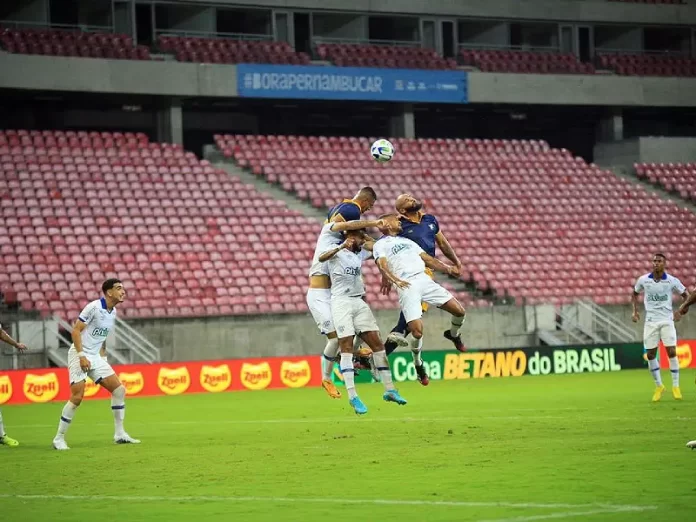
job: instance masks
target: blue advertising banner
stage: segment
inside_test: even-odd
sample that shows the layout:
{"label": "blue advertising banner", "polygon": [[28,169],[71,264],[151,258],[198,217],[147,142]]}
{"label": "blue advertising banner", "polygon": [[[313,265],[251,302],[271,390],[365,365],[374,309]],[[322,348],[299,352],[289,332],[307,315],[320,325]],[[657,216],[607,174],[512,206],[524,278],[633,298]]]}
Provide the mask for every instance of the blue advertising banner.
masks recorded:
{"label": "blue advertising banner", "polygon": [[245,97],[344,100],[357,100],[407,102],[459,103],[467,103],[468,99],[466,72],[457,71],[339,67],[237,64],[238,96]]}

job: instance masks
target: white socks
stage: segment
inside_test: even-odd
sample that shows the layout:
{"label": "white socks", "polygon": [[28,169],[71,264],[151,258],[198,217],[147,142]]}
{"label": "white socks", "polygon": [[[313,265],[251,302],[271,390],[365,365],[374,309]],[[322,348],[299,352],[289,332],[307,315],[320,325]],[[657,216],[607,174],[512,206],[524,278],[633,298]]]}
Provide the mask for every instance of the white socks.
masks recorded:
{"label": "white socks", "polygon": [[338,338],[328,339],[323,352],[322,363],[322,380],[331,380],[331,375],[333,368],[335,358],[339,351]]}
{"label": "white socks", "polygon": [[460,329],[465,319],[465,316],[459,317],[452,316],[451,321],[450,334],[455,338],[460,335]]}
{"label": "white socks", "polygon": [[389,366],[388,359],[385,351],[381,351],[377,352],[373,352],[373,361],[375,366],[379,373],[380,379],[383,384],[386,391],[390,391],[395,389],[392,381],[392,377],[391,372]]}
{"label": "white socks", "polygon": [[4,424],[3,421],[2,414],[0,411],[0,438],[5,436]]}
{"label": "white socks", "polygon": [[679,364],[678,357],[669,358],[669,365],[672,378],[672,387],[679,387]]}
{"label": "white socks", "polygon": [[358,396],[357,395],[354,379],[353,353],[341,353],[340,362],[340,368],[344,381],[345,386],[350,400]]}
{"label": "white socks", "polygon": [[116,436],[124,434],[123,423],[125,415],[125,398],[126,392],[125,387],[121,385],[113,391],[111,399],[111,408],[114,416],[115,432]]}
{"label": "white socks", "polygon": [[68,401],[65,405],[62,411],[59,423],[58,431],[56,437],[57,438],[63,438],[76,412],[77,406],[70,401]]}
{"label": "white socks", "polygon": [[662,381],[660,372],[659,363],[656,358],[648,361],[648,366],[656,386],[662,386]]}
{"label": "white socks", "polygon": [[423,362],[421,358],[422,338],[418,339],[411,337],[409,342],[415,366],[422,366]]}

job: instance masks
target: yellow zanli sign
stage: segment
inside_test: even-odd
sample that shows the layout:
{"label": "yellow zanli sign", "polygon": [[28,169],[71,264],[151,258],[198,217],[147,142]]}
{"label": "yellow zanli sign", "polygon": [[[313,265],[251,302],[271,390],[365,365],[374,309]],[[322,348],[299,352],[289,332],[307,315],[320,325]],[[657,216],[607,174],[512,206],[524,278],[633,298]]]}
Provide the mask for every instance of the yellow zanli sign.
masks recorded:
{"label": "yellow zanli sign", "polygon": [[492,377],[520,376],[524,374],[527,366],[527,356],[522,350],[514,351],[484,352],[476,352],[456,354],[449,354],[445,356],[443,376],[445,380]]}

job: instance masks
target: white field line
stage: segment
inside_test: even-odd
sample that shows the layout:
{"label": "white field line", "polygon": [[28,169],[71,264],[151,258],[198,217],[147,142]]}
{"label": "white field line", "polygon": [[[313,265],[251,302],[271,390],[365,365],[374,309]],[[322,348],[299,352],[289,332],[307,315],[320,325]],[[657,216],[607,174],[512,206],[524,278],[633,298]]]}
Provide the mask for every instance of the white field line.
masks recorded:
{"label": "white field line", "polygon": [[[225,502],[229,503],[252,502],[265,503],[269,502],[280,503],[356,504],[361,505],[451,507],[470,508],[556,509],[591,509],[593,511],[577,512],[577,515],[586,514],[654,510],[655,506],[617,505],[597,503],[583,504],[551,503],[537,503],[454,501],[367,499],[307,498],[275,497],[245,496],[148,496],[126,495],[61,495],[39,494],[0,494],[0,499],[35,500],[62,500],[69,501],[80,500],[132,502]],[[576,512],[565,512],[546,515],[538,515],[553,518],[575,516]],[[536,518],[516,518],[503,520],[510,521],[536,520]]]}
{"label": "white field line", "polygon": [[493,519],[481,520],[477,522],[530,522],[544,520],[561,519],[584,516],[590,516],[604,514],[608,515],[613,514],[654,510],[658,508],[651,506],[617,506],[613,508],[608,506],[605,508],[583,511],[565,512],[552,513],[540,515],[534,515],[500,519]]}
{"label": "white field line", "polygon": [[[165,425],[214,425],[218,424],[233,425],[293,424],[329,424],[358,422],[363,423],[369,423],[373,422],[380,423],[457,422],[467,422],[474,423],[480,420],[497,420],[506,421],[563,420],[569,418],[565,416],[543,416],[523,415],[501,416],[450,417],[357,417],[347,412],[345,417],[316,418],[262,419],[246,420],[230,419],[208,420],[187,420],[154,422],[132,421],[127,422],[130,426]],[[584,423],[595,419],[599,421],[620,421],[635,420],[635,417],[612,417],[598,416],[594,417],[585,415],[582,419]],[[11,423],[11,429],[28,429],[55,428],[56,424],[17,424]],[[112,426],[114,423],[90,423],[89,426]],[[690,417],[681,417],[677,420],[690,421],[695,419]]]}

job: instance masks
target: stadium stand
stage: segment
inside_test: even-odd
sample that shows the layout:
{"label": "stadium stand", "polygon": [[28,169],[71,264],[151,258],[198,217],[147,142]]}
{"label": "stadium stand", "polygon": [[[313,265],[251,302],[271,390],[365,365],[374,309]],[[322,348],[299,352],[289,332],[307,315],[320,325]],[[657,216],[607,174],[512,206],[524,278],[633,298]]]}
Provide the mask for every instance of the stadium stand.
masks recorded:
{"label": "stadium stand", "polygon": [[574,55],[548,52],[541,52],[510,50],[481,50],[463,49],[460,53],[462,64],[474,66],[484,72],[534,73],[551,74],[591,74],[595,73],[593,64],[580,62]]}
{"label": "stadium stand", "polygon": [[[270,313],[305,313],[306,277],[320,223],[288,209],[284,203],[261,193],[176,146],[149,142],[145,134],[93,132],[27,131],[0,131],[0,211],[2,218],[0,225],[0,289],[9,303],[18,302],[22,309],[74,318],[84,302],[95,298],[99,282],[110,275],[124,278],[130,298],[120,310],[128,317],[235,315]],[[369,298],[375,308],[395,308],[397,303],[392,298],[380,295],[377,271],[373,266],[368,269]],[[120,260],[113,262],[114,252],[122,253]],[[12,253],[5,256],[4,249],[11,247]],[[468,294],[463,295],[466,303],[472,301]]]}
{"label": "stadium stand", "polygon": [[588,296],[600,304],[621,304],[630,300],[630,288],[638,274],[646,270],[646,252],[661,250],[670,251],[670,268],[687,282],[695,277],[696,261],[688,254],[696,245],[696,215],[627,181],[541,141],[448,139],[394,139],[399,161],[379,166],[366,153],[372,138],[217,135],[217,147],[239,165],[322,209],[353,191],[356,181],[369,182],[380,196],[374,215],[389,211],[397,194],[408,191],[425,199],[428,210],[437,216],[448,238],[463,258],[469,273],[462,276],[483,288],[530,303],[561,303]]}
{"label": "stadium stand", "polygon": [[621,75],[642,76],[668,76],[689,77],[696,76],[696,61],[686,56],[650,54],[632,54],[600,53],[597,57],[599,67],[612,70]]}
{"label": "stadium stand", "polygon": [[284,42],[243,40],[162,36],[158,40],[159,51],[173,53],[178,61],[187,62],[212,63],[255,63],[288,64],[300,65],[309,63],[309,56],[304,53],[296,53],[288,43]]}
{"label": "stadium stand", "polygon": [[688,201],[696,202],[696,164],[691,163],[683,164],[675,164],[671,163],[665,164],[645,163],[647,164],[635,164],[634,167],[638,178],[648,182],[669,192],[677,194],[682,198]]}
{"label": "stadium stand", "polygon": [[457,64],[455,60],[442,58],[433,50],[417,47],[350,44],[317,44],[316,49],[319,59],[331,61],[336,66],[399,68],[426,69],[455,69]]}
{"label": "stadium stand", "polygon": [[633,3],[652,4],[688,4],[687,0],[608,0],[614,2]]}
{"label": "stadium stand", "polygon": [[134,46],[132,38],[122,34],[40,29],[18,29],[2,28],[0,32],[0,47],[10,53],[100,58],[139,60],[150,60],[150,50],[144,46]]}

